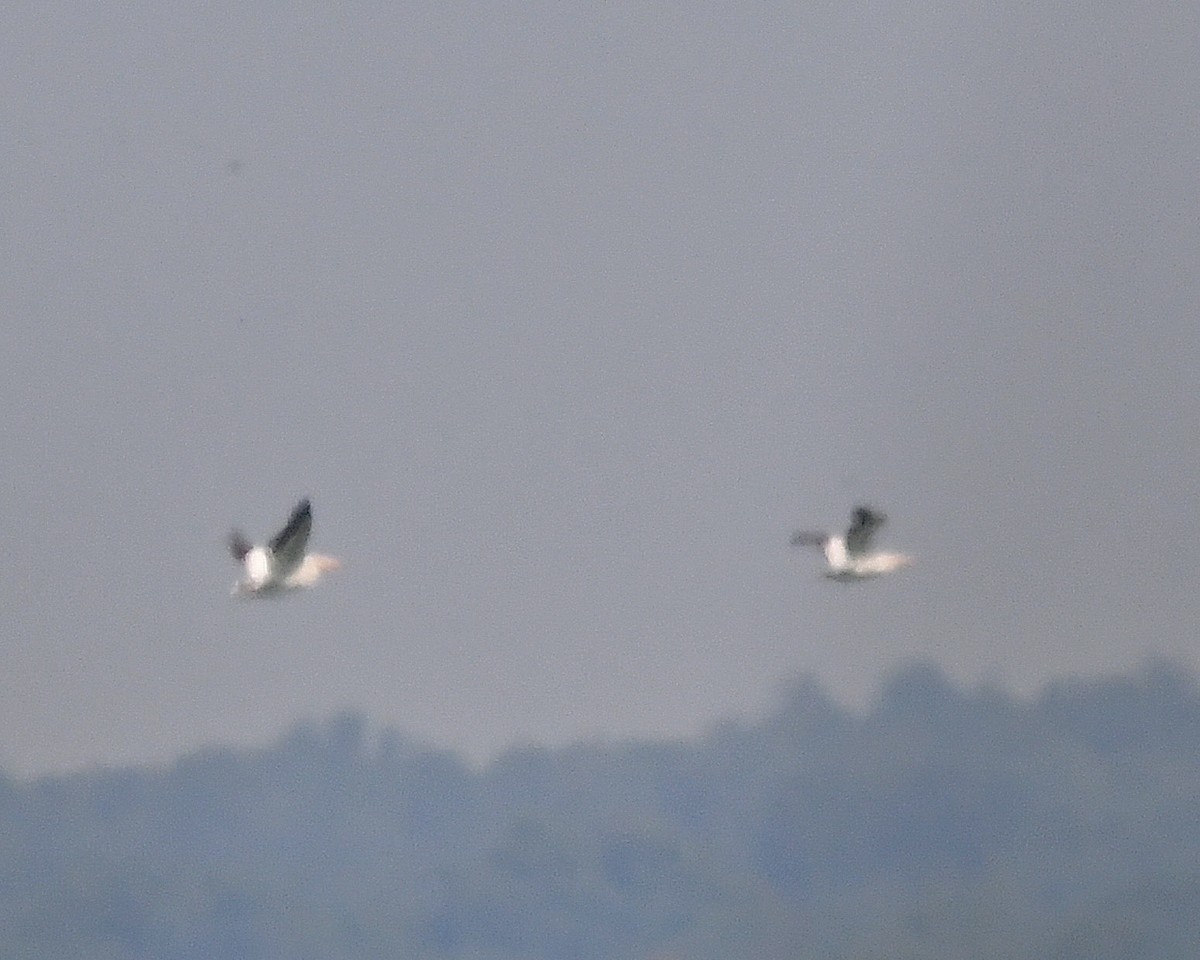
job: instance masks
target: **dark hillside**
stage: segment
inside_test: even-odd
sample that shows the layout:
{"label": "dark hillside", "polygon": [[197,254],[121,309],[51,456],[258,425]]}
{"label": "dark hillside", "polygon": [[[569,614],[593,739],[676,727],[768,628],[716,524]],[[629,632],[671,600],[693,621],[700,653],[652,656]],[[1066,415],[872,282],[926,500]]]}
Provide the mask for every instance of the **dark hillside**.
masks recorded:
{"label": "dark hillside", "polygon": [[258,751],[207,750],[160,769],[129,769],[0,784],[0,956],[105,960],[242,960],[246,958],[509,958],[553,960],[780,958],[1176,958],[1193,960],[1200,935],[1200,699],[1193,676],[1172,664],[1154,663],[1123,677],[1056,684],[1030,702],[994,689],[960,691],[930,664],[917,663],[895,674],[865,716],[841,709],[811,680],[797,683],[770,714],[755,722],[725,723],[697,741],[517,749],[480,770],[348,714],[296,728],[276,743]]}

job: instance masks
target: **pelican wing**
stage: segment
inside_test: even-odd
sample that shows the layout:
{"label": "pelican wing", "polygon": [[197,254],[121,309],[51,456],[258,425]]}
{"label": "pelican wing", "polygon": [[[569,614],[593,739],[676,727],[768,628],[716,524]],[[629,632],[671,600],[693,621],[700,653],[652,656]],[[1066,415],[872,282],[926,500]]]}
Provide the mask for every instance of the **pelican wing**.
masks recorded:
{"label": "pelican wing", "polygon": [[846,534],[846,544],[847,552],[851,555],[860,555],[869,551],[871,540],[876,530],[886,522],[886,515],[872,511],[869,507],[860,506],[855,508],[852,517],[852,522]]}
{"label": "pelican wing", "polygon": [[244,562],[247,555],[253,547],[252,545],[241,531],[235,529],[230,535],[228,543],[231,552],[234,558],[240,562]]}
{"label": "pelican wing", "polygon": [[294,509],[286,525],[271,541],[270,546],[275,568],[274,575],[280,579],[287,577],[298,567],[303,560],[312,524],[311,504],[306,497]]}

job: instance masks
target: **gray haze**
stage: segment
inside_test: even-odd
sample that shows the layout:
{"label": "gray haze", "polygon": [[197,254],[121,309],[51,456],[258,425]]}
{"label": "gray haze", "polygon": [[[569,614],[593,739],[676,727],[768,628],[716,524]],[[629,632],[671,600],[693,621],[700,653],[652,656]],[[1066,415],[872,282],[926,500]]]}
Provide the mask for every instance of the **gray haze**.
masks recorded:
{"label": "gray haze", "polygon": [[[769,703],[785,678],[812,671],[852,702],[870,695],[886,669],[911,655],[932,655],[956,678],[1032,689],[1051,676],[1121,669],[1153,652],[1198,661],[1196,436],[1200,241],[1197,13],[1186,4],[976,4],[466,3],[142,3],[115,8],[75,2],[18,3],[0,32],[4,111],[0,387],[4,482],[0,486],[0,766],[20,772],[161,758],[208,741],[262,742],[294,719],[348,707],[481,758],[515,742],[686,732]],[[314,498],[314,546],[348,563],[315,593],[276,603],[234,603],[224,539],[232,523],[268,535],[302,494]],[[793,527],[841,523],[860,498],[889,512],[885,541],[920,555],[920,565],[889,581],[847,586],[820,580],[816,558],[787,547]]]}

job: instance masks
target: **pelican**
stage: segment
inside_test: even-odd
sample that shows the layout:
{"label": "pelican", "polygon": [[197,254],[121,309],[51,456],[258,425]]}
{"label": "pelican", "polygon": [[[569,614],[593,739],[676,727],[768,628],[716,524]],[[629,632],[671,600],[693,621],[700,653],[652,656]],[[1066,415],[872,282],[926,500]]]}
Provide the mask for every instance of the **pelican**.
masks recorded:
{"label": "pelican", "polygon": [[843,535],[798,531],[791,538],[792,544],[798,546],[818,546],[822,548],[827,564],[825,577],[845,581],[866,579],[883,575],[910,565],[914,558],[906,554],[871,550],[871,542],[875,532],[887,521],[885,515],[865,506],[858,506],[853,509],[851,525]]}
{"label": "pelican", "polygon": [[252,545],[239,530],[234,530],[228,541],[232,555],[244,566],[245,576],[233,588],[233,595],[261,597],[313,586],[325,572],[338,569],[342,563],[336,558],[314,553],[305,553],[312,524],[311,503],[306,497],[297,504],[283,529],[266,545]]}

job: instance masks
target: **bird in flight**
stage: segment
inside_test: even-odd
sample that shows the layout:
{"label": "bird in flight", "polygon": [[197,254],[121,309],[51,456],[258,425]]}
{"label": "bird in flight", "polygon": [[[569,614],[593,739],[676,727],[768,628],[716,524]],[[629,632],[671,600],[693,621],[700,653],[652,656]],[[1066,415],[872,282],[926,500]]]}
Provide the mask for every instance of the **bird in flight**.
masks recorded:
{"label": "bird in flight", "polygon": [[915,560],[909,554],[872,550],[872,541],[875,533],[886,521],[886,516],[866,506],[858,506],[853,509],[851,525],[844,534],[834,534],[797,531],[790,540],[794,546],[818,546],[823,550],[826,561],[825,577],[847,581],[877,577],[911,565]]}
{"label": "bird in flight", "polygon": [[311,503],[306,497],[297,504],[283,529],[266,545],[254,545],[237,529],[229,537],[229,545],[234,558],[243,565],[245,575],[233,588],[233,595],[256,597],[273,596],[299,588],[312,587],[325,572],[338,569],[342,563],[336,558],[306,551],[312,524]]}

